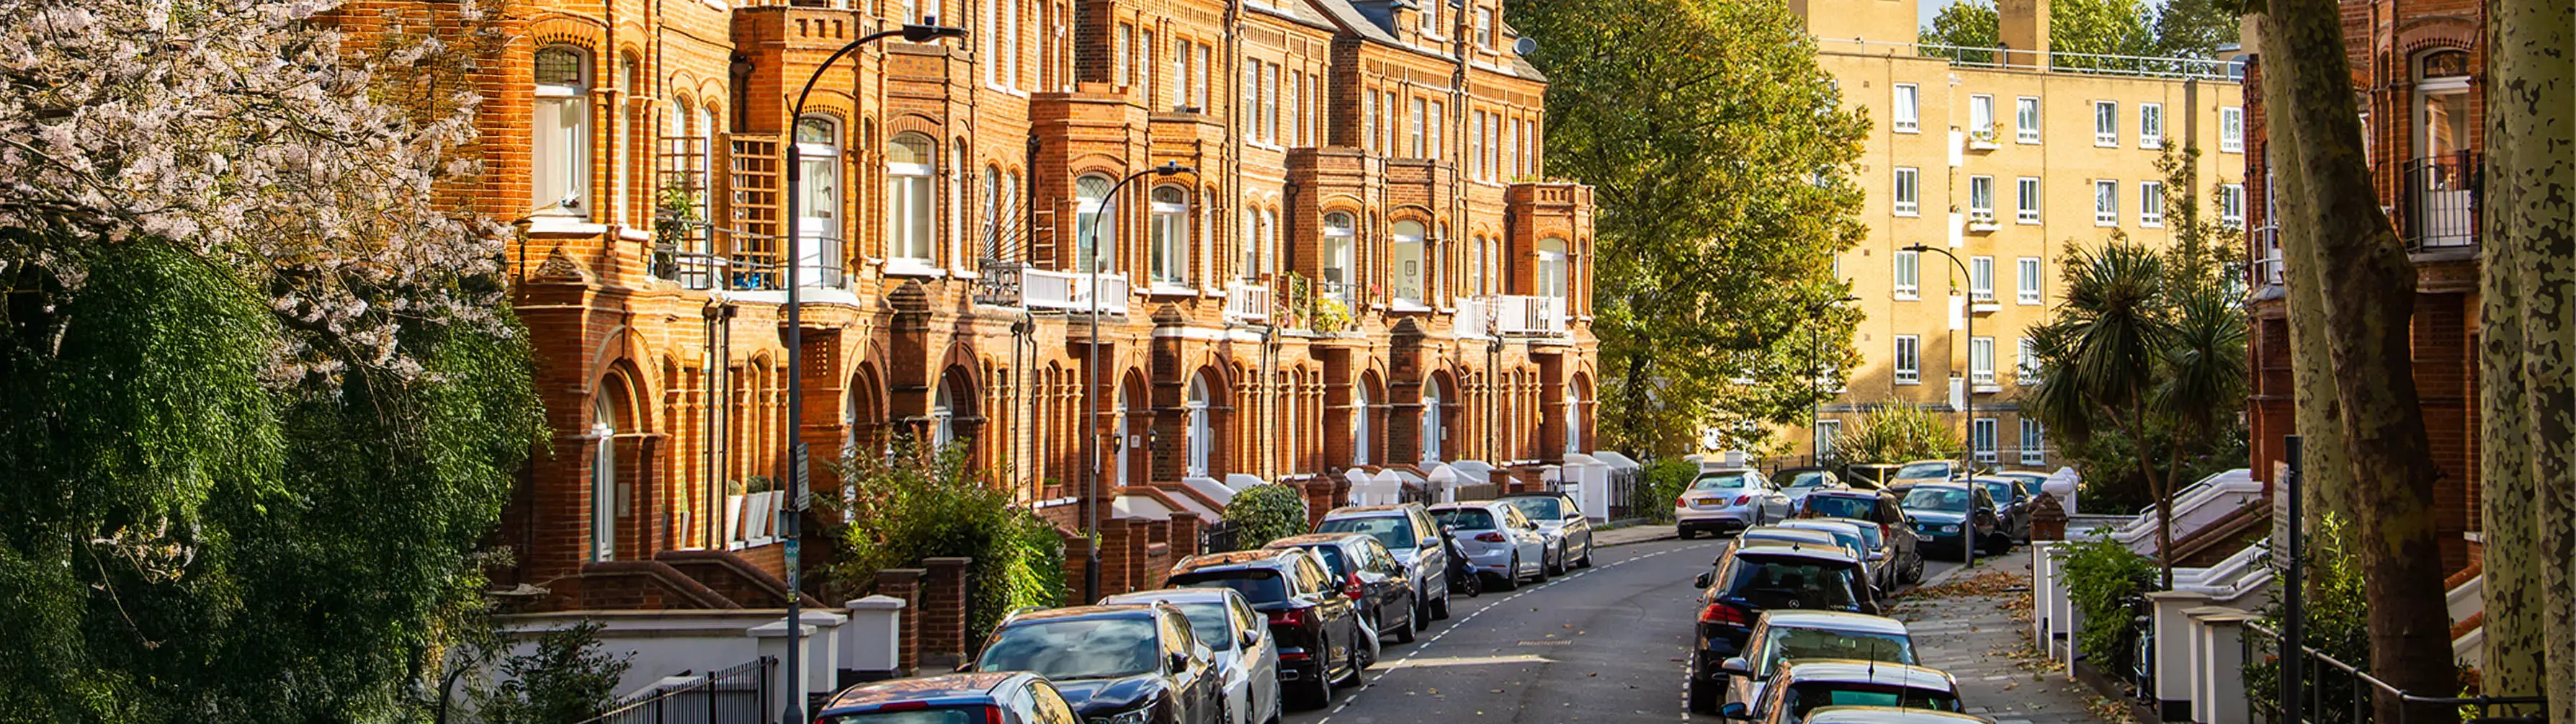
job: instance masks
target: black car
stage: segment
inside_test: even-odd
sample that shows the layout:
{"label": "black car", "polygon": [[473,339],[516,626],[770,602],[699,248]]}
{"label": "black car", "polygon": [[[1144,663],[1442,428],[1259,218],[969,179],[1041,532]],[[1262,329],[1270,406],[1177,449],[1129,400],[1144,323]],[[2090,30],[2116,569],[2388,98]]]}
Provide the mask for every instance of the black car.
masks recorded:
{"label": "black car", "polygon": [[1882,560],[1891,575],[1882,585],[1890,590],[1897,584],[1921,581],[1924,566],[1918,534],[1893,494],[1878,490],[1843,489],[1814,492],[1802,499],[1795,516],[1803,518],[1840,518],[1875,524],[1875,531],[1863,531],[1875,538],[1873,558]]}
{"label": "black car", "polygon": [[1382,635],[1393,635],[1399,643],[1412,643],[1422,622],[1415,618],[1417,598],[1413,583],[1403,566],[1383,544],[1368,533],[1311,533],[1279,539],[1265,546],[1274,549],[1296,548],[1312,550],[1323,559],[1330,573],[1347,586],[1356,585],[1362,592],[1359,602],[1372,631]]}
{"label": "black car", "polygon": [[1283,691],[1310,708],[1328,704],[1334,685],[1357,685],[1364,664],[1361,659],[1368,647],[1354,594],[1361,592],[1332,577],[1316,554],[1302,549],[1265,549],[1193,556],[1176,565],[1166,584],[1172,587],[1225,587],[1241,593],[1259,614],[1264,615],[1279,649],[1279,676]]}
{"label": "black car", "polygon": [[2031,503],[2035,496],[2024,480],[2005,477],[1977,477],[1974,481],[1987,488],[1988,495],[1996,503],[1999,527],[2007,542],[2028,541],[2030,530]]}
{"label": "black car", "polygon": [[1046,677],[1083,721],[1107,724],[1221,724],[1228,714],[1222,695],[1224,683],[1209,648],[1196,640],[1185,615],[1175,606],[1158,604],[1067,607],[1007,617],[987,639],[971,669],[978,672],[1028,671]]}
{"label": "black car", "polygon": [[1069,704],[1045,678],[1026,672],[956,674],[878,682],[851,687],[828,699],[814,719],[820,724],[1083,724]]}
{"label": "black car", "polygon": [[1907,516],[1913,519],[1916,532],[1922,536],[1924,545],[1948,554],[1964,557],[1971,541],[1982,550],[1992,550],[2003,539],[1997,528],[1998,519],[1993,501],[1985,487],[1961,482],[1931,482],[1910,486],[1899,503]]}
{"label": "black car", "polygon": [[1694,711],[1711,712],[1725,699],[1728,676],[1721,666],[1725,660],[1741,655],[1755,622],[1768,610],[1841,611],[1877,615],[1879,611],[1871,596],[1862,564],[1836,546],[1792,545],[1763,542],[1739,546],[1718,561],[1712,571],[1700,574],[1694,583],[1703,589],[1695,631],[1695,653],[1689,665],[1688,702]]}

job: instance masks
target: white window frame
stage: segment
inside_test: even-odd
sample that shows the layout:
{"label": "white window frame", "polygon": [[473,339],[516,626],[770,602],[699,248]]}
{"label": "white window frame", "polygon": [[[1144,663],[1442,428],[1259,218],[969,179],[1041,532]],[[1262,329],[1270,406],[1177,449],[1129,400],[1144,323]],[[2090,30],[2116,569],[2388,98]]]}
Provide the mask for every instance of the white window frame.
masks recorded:
{"label": "white window frame", "polygon": [[1992,386],[1996,384],[1995,355],[1995,337],[1972,337],[1969,351],[1971,383],[1979,387]]}
{"label": "white window frame", "polygon": [[1970,176],[1969,193],[1969,218],[1973,221],[1984,223],[1992,223],[1996,221],[1994,198],[1995,192],[1994,177],[1985,175]]}
{"label": "white window frame", "polygon": [[1999,459],[1996,448],[1998,427],[1998,420],[1994,418],[1977,418],[1972,421],[1970,442],[1977,462],[1994,463]]}
{"label": "white window frame", "polygon": [[2245,149],[2245,128],[2243,107],[2239,106],[2224,106],[2219,108],[2219,121],[2220,129],[2219,150],[2223,153],[2243,153]]}
{"label": "white window frame", "polygon": [[1988,142],[1999,140],[1995,131],[1995,110],[1994,97],[1990,94],[1971,94],[1969,108],[1969,130],[1972,139]]}
{"label": "white window frame", "polygon": [[2096,180],[2094,183],[2095,189],[2096,204],[2095,227],[2115,227],[2119,225],[2119,183],[2115,180]]}
{"label": "white window frame", "polygon": [[2022,144],[2038,144],[2042,142],[2042,128],[2044,117],[2041,112],[2040,98],[2033,96],[2021,96],[2016,98],[2016,141]]}
{"label": "white window frame", "polygon": [[2139,192],[2141,201],[2139,223],[2140,227],[2155,228],[2162,228],[2164,219],[2163,214],[2165,204],[2162,181],[2142,181],[2139,185]]}
{"label": "white window frame", "polygon": [[1905,250],[1897,250],[1893,256],[1893,286],[1895,298],[1899,300],[1919,300],[1920,289],[1919,280],[1920,252]]}
{"label": "white window frame", "polygon": [[[937,140],[919,133],[905,132],[887,141],[885,220],[888,258],[927,266],[933,264],[938,199],[934,183],[940,150]],[[914,142],[926,151],[927,163],[896,162],[895,148]]]}
{"label": "white window frame", "polygon": [[1898,167],[1893,172],[1892,213],[1898,216],[1915,217],[1920,215],[1920,173],[1918,168],[1910,167]]}
{"label": "white window frame", "polygon": [[2021,305],[2038,305],[2043,303],[2043,291],[2045,267],[2042,257],[2027,256],[2016,258],[2017,303]]}
{"label": "white window frame", "polygon": [[1190,477],[1209,477],[1215,446],[1215,432],[1211,418],[1212,395],[1203,375],[1193,377],[1184,406],[1187,422],[1187,443],[1184,475]]}
{"label": "white window frame", "polygon": [[1995,257],[1979,255],[1970,257],[1969,272],[1969,293],[1971,301],[1977,303],[1990,303],[1995,301],[1994,289]]}
{"label": "white window frame", "polygon": [[2046,451],[2044,425],[2039,420],[2024,417],[2019,420],[2020,434],[2019,463],[2026,466],[2041,466],[2046,464]]}
{"label": "white window frame", "polygon": [[1894,339],[1894,385],[1921,385],[1920,356],[1920,339],[1918,335],[1896,335]]}
{"label": "white window frame", "polygon": [[2240,183],[2220,184],[2219,203],[2219,215],[2222,221],[2231,224],[2242,224],[2245,220],[2245,186]]}
{"label": "white window frame", "polygon": [[2159,103],[2142,103],[2139,107],[2138,147],[2143,149],[2158,150],[2163,147],[2164,129],[2163,105]]}
{"label": "white window frame", "polygon": [[[1388,259],[1389,294],[1395,301],[1424,306],[1431,300],[1430,287],[1433,277],[1430,269],[1427,240],[1429,226],[1417,221],[1407,220],[1390,224]],[[1409,271],[1406,266],[1407,261],[1415,263]]]}
{"label": "white window frame", "polygon": [[2034,225],[2042,223],[2042,202],[2044,198],[2044,188],[2039,177],[2016,177],[2017,204],[2016,223]]}
{"label": "white window frame", "polygon": [[1819,419],[1814,421],[1813,428],[1812,452],[1815,457],[1822,459],[1831,456],[1841,436],[1842,421],[1838,419]]}
{"label": "white window frame", "polygon": [[[1119,267],[1119,259],[1115,251],[1118,243],[1118,226],[1113,204],[1105,195],[1114,189],[1115,181],[1101,175],[1091,174],[1077,178],[1075,185],[1076,208],[1075,239],[1075,273],[1088,273],[1096,268],[1105,273],[1115,273]],[[1083,196],[1084,181],[1093,181],[1102,196]]]}
{"label": "white window frame", "polygon": [[2118,117],[2118,101],[2097,100],[2093,102],[2094,116],[2094,144],[2098,147],[2115,148],[2119,147]]}
{"label": "white window frame", "polygon": [[560,52],[570,55],[575,73],[568,84],[557,78],[554,82],[535,81],[531,125],[531,151],[532,167],[529,204],[532,215],[586,217],[586,190],[590,184],[593,145],[589,98],[593,77],[591,54],[573,45],[554,44],[538,49],[538,55]]}
{"label": "white window frame", "polygon": [[2040,366],[2035,339],[2028,337],[2022,337],[2017,339],[2016,384],[2024,386],[2038,385],[2041,381]]}
{"label": "white window frame", "polygon": [[1152,188],[1149,197],[1149,279],[1154,286],[1186,287],[1191,283],[1190,251],[1191,247],[1189,189],[1178,185],[1163,185]]}
{"label": "white window frame", "polygon": [[1892,87],[1891,128],[1896,133],[1920,133],[1920,100],[1919,85],[1911,83],[1898,83]]}

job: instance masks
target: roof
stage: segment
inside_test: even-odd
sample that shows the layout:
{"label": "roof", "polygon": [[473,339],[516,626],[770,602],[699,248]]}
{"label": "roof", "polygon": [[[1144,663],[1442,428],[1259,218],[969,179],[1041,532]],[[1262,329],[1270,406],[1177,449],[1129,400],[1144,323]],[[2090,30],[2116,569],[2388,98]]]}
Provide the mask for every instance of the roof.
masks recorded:
{"label": "roof", "polygon": [[1490,510],[1490,506],[1499,505],[1500,501],[1496,499],[1488,499],[1489,500],[1460,501],[1435,505],[1430,507],[1431,511],[1465,509]]}
{"label": "roof", "polygon": [[1507,493],[1500,496],[1496,500],[1513,498],[1540,497],[1571,499],[1567,493],[1552,491],[1525,491],[1514,493]]}
{"label": "roof", "polygon": [[1824,530],[1829,529],[1860,534],[1860,527],[1868,524],[1847,518],[1808,518],[1783,521],[1774,525],[1778,527],[1805,530]]}
{"label": "roof", "polygon": [[1834,706],[1819,708],[1809,712],[1804,720],[1806,724],[1989,724],[1991,720],[1974,715],[1925,709],[1869,706]]}
{"label": "roof", "polygon": [[1872,489],[1842,488],[1816,490],[1807,494],[1811,497],[1818,496],[1835,497],[1876,498],[1886,493],[1882,490]]}
{"label": "roof", "polygon": [[1194,555],[1175,565],[1174,572],[1179,573],[1185,568],[1193,571],[1219,568],[1251,566],[1270,562],[1291,555],[1293,552],[1276,549],[1256,549],[1250,550]]}
{"label": "roof", "polygon": [[1325,514],[1324,518],[1330,518],[1338,516],[1352,516],[1374,514],[1390,514],[1403,512],[1404,505],[1365,505],[1361,506],[1346,506],[1333,509]]}
{"label": "roof", "polygon": [[1369,40],[1392,46],[1402,47],[1397,39],[1375,23],[1346,0],[1308,0],[1313,7],[1321,11],[1336,24]]}
{"label": "roof", "polygon": [[1005,620],[1004,626],[1035,621],[1066,620],[1096,617],[1122,617],[1146,613],[1151,610],[1144,604],[1112,604],[1107,605],[1072,606],[1034,611],[1014,615]]}
{"label": "roof", "polygon": [[924,677],[871,683],[852,687],[837,694],[823,707],[827,712],[834,709],[869,707],[899,702],[922,701],[933,703],[967,704],[988,702],[994,698],[993,690],[1012,679],[1032,675],[1021,672],[979,672]]}
{"label": "roof", "polygon": [[1745,541],[1733,551],[1733,555],[1757,554],[1767,557],[1804,557],[1848,564],[1858,562],[1842,548],[1840,542],[1810,544],[1816,547],[1794,544],[1782,541],[1753,539]]}
{"label": "roof", "polygon": [[1967,489],[1967,483],[1953,480],[1930,480],[1906,486],[1907,489]]}
{"label": "roof", "polygon": [[1824,681],[1867,683],[1956,691],[1956,679],[1946,672],[1925,667],[1884,662],[1839,659],[1792,660],[1786,670],[1787,680],[1803,682]]}
{"label": "roof", "polygon": [[1822,629],[1898,635],[1911,635],[1903,622],[1880,616],[1856,613],[1831,611],[1774,609],[1763,613],[1763,620],[1772,626],[1805,629]]}
{"label": "roof", "polygon": [[1124,593],[1105,597],[1100,603],[1112,604],[1143,605],[1160,602],[1182,604],[1225,603],[1230,596],[1241,596],[1233,590],[1226,588],[1166,588],[1153,590]]}
{"label": "roof", "polygon": [[1836,542],[1836,537],[1827,532],[1802,528],[1791,528],[1778,525],[1766,525],[1748,529],[1739,534],[1739,540],[1811,540],[1828,543]]}
{"label": "roof", "polygon": [[1359,544],[1352,538],[1371,539],[1369,534],[1357,532],[1331,532],[1329,533],[1309,533],[1285,537],[1274,540],[1264,547],[1270,549],[1277,549],[1326,544]]}

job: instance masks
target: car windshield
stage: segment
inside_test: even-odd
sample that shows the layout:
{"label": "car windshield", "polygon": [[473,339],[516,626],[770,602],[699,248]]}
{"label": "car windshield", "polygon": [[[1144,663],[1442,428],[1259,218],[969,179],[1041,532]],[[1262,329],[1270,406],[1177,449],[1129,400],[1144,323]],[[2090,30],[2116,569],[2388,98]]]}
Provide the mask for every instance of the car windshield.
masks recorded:
{"label": "car windshield", "polygon": [[1775,627],[1770,629],[1756,656],[1751,658],[1756,678],[1767,678],[1781,662],[1803,659],[1847,659],[1909,664],[1916,664],[1909,638],[1904,635],[1845,631],[1828,629]]}
{"label": "car windshield", "polygon": [[1229,621],[1228,606],[1223,603],[1209,602],[1205,603],[1186,603],[1174,604],[1184,615],[1191,627],[1195,639],[1218,651],[1231,650],[1234,646],[1234,638]]}
{"label": "car windshield", "polygon": [[1735,561],[1732,575],[1722,590],[1724,596],[1743,600],[1763,609],[1857,610],[1847,567],[1806,558],[1775,556],[1739,556]]}
{"label": "car windshield", "polygon": [[1876,508],[1876,498],[1845,497],[1837,495],[1811,495],[1805,499],[1803,505],[1807,511],[1823,517],[1843,518],[1868,521],[1873,519]]}
{"label": "car windshield", "polygon": [[1498,529],[1493,514],[1488,510],[1473,508],[1453,508],[1434,511],[1433,515],[1440,524],[1457,530],[1483,530]]}
{"label": "car windshield", "polygon": [[1781,704],[1787,707],[1791,721],[1803,720],[1809,711],[1828,706],[1874,706],[1911,708],[1958,712],[1960,705],[1955,695],[1939,691],[1900,686],[1827,681],[1823,682],[1799,682],[1784,693]]}
{"label": "car windshield", "polygon": [[2014,486],[2012,482],[2006,481],[1979,481],[1988,488],[1991,497],[1997,501],[2011,501],[2014,497]]}
{"label": "car windshield", "polygon": [[1556,498],[1545,496],[1507,497],[1502,501],[1519,509],[1525,516],[1537,521],[1556,521],[1562,517],[1560,501]]}
{"label": "car windshield", "polygon": [[1373,516],[1337,518],[1327,519],[1317,526],[1316,532],[1333,533],[1357,532],[1370,535],[1391,550],[1407,550],[1415,547],[1419,540],[1414,536],[1409,518],[1403,515]]}
{"label": "car windshield", "polygon": [[1275,571],[1267,569],[1239,569],[1219,571],[1183,573],[1172,576],[1166,584],[1177,588],[1228,588],[1234,590],[1255,605],[1286,602],[1289,596],[1285,580]]}
{"label": "car windshield", "polygon": [[1156,628],[1152,620],[1134,615],[1115,618],[1079,619],[1029,623],[1005,628],[979,657],[976,667],[979,671],[1031,671],[1052,680],[1118,678],[1153,672],[1158,670]]}
{"label": "car windshield", "polygon": [[1828,475],[1823,471],[1804,471],[1789,475],[1784,487],[1789,488],[1805,488],[1823,485],[1828,481]]}
{"label": "car windshield", "polygon": [[1908,464],[1900,467],[1894,477],[1901,479],[1945,479],[1950,476],[1951,464],[1947,462],[1924,462]]}
{"label": "car windshield", "polygon": [[1691,486],[1691,490],[1708,490],[1741,488],[1747,485],[1747,474],[1738,472],[1719,474],[1702,477],[1694,481]]}
{"label": "car windshield", "polygon": [[819,721],[823,724],[980,724],[986,721],[985,707],[977,706],[865,713],[822,717]]}
{"label": "car windshield", "polygon": [[1962,512],[1966,511],[1970,493],[1965,489],[1945,487],[1923,487],[1910,490],[1902,502],[1902,507],[1909,509],[1954,512]]}

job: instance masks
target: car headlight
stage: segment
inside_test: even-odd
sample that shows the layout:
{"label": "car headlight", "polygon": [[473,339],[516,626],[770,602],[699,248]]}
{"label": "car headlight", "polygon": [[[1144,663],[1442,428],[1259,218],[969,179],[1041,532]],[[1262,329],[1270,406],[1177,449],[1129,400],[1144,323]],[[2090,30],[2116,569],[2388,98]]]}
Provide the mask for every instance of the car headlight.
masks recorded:
{"label": "car headlight", "polygon": [[1103,716],[1092,717],[1088,720],[1088,724],[1147,724],[1150,720],[1150,706]]}
{"label": "car headlight", "polygon": [[1953,525],[1942,525],[1939,530],[1942,533],[1957,533],[1960,529],[1959,525],[1951,524]]}

